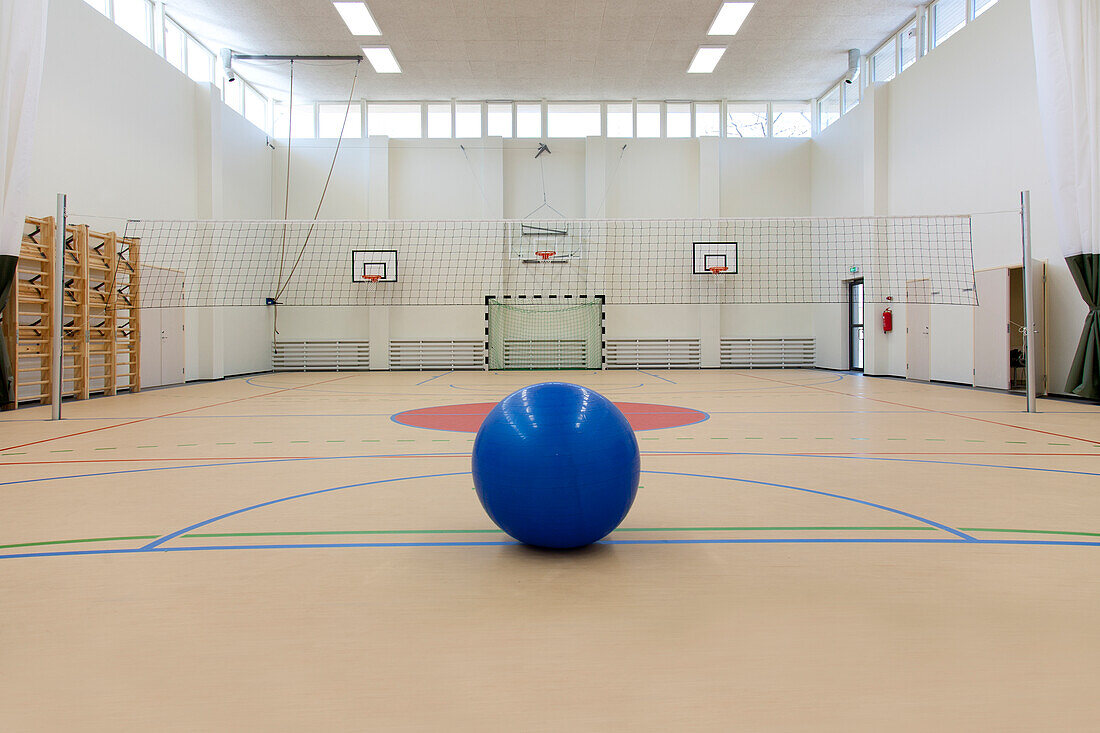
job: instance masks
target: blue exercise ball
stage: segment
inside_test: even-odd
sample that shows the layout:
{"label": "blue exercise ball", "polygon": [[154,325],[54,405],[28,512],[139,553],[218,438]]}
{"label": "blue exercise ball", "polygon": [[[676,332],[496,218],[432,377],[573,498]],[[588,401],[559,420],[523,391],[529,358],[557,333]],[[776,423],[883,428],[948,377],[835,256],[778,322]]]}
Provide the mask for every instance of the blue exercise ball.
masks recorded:
{"label": "blue exercise ball", "polygon": [[606,536],[622,522],[634,501],[639,481],[640,459],[638,444],[628,420],[612,402],[590,389],[569,383],[551,382],[528,386],[509,395],[491,410],[477,433],[473,448],[473,481],[479,500],[493,522],[514,539],[530,545],[552,548],[572,548],[588,545]]}

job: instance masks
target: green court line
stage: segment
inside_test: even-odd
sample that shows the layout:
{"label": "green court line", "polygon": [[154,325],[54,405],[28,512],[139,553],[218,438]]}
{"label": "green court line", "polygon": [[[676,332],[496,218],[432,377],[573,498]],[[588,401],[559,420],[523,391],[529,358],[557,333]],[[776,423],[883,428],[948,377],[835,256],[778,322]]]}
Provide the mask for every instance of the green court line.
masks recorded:
{"label": "green court line", "polygon": [[150,448],[155,448],[159,446],[153,445],[140,445],[135,447],[139,449]]}
{"label": "green court line", "polygon": [[291,440],[293,441],[288,441],[293,444],[296,443],[307,443],[310,441],[306,440]]}
{"label": "green court line", "polygon": [[94,450],[98,451],[109,450],[115,450],[118,448],[114,447],[99,447],[94,449]]}
{"label": "green court line", "polygon": [[198,445],[199,444],[177,444],[177,447],[194,447]]}
{"label": "green court line", "polygon": [[51,453],[72,452],[75,449],[56,449],[54,450],[50,450]]}
{"label": "green court line", "polygon": [[156,539],[159,535],[144,535],[142,536],[126,536],[63,540],[31,542],[2,545],[0,545],[0,549],[5,549],[36,546],[80,543],[103,542],[131,540],[135,540]]}
{"label": "green court line", "polygon": [[11,456],[26,455],[26,452],[9,452],[11,453],[6,453],[0,454],[0,455],[5,456]]}
{"label": "green court line", "polygon": [[1044,534],[1100,537],[1100,532],[1087,532],[1067,531],[1045,530],[1010,529],[998,528],[968,528],[963,531],[985,532],[1012,533]]}
{"label": "green court line", "polygon": [[[614,532],[725,532],[790,531],[938,531],[937,528],[926,526],[708,526],[704,527],[620,527]],[[188,538],[208,538],[299,536],[361,535],[435,535],[458,534],[498,534],[500,529],[433,529],[429,530],[350,530],[328,531],[283,531],[204,533],[190,533],[182,536]],[[39,546],[155,539],[161,535],[122,536],[30,542],[0,545],[0,550]],[[1100,537],[1100,532],[1092,532],[998,528],[979,528],[959,527],[964,532],[1013,533],[1094,537]]]}
{"label": "green court line", "polygon": [[271,444],[274,442],[272,441],[253,441],[253,444]]}
{"label": "green court line", "polygon": [[1006,443],[1013,444],[1026,444],[1026,442],[1024,441],[1005,441]]}

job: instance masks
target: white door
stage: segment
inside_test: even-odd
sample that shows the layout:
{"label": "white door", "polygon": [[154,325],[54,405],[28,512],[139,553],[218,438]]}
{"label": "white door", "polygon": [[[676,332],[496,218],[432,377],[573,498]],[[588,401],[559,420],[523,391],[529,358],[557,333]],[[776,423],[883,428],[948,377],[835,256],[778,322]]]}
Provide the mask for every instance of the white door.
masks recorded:
{"label": "white door", "polygon": [[160,385],[178,384],[185,382],[184,371],[185,358],[184,353],[184,308],[166,308],[160,310]]}
{"label": "white door", "polygon": [[974,386],[1007,390],[1010,386],[1010,333],[1009,272],[1006,267],[975,272],[975,278],[979,305],[973,309],[974,353]]}
{"label": "white door", "polygon": [[921,279],[907,282],[907,303],[906,310],[907,332],[906,336],[907,360],[907,378],[913,380],[930,381],[930,330],[932,289],[930,279]]}
{"label": "white door", "polygon": [[161,308],[143,308],[140,312],[140,328],[141,384],[142,388],[161,386],[161,356],[162,340],[160,336],[161,332]]}

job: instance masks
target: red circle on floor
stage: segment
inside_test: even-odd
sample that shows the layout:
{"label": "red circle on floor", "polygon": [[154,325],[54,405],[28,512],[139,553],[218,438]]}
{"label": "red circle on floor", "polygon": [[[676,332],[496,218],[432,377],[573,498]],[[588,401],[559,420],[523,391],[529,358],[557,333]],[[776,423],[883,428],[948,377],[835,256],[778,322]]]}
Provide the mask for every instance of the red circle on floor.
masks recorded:
{"label": "red circle on floor", "polygon": [[[430,407],[406,411],[393,415],[391,419],[400,424],[415,427],[450,431],[477,432],[485,418],[496,403],[490,402]],[[624,413],[634,430],[638,431],[678,427],[702,422],[710,416],[706,413],[698,410],[674,406],[641,403],[615,402],[616,406]]]}

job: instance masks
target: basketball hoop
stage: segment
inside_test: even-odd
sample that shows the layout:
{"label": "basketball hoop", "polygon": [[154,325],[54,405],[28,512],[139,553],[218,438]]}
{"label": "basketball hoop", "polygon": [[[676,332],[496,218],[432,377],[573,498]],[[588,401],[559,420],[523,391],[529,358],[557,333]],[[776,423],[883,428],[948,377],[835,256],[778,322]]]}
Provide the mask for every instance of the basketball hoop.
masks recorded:
{"label": "basketball hoop", "polygon": [[378,282],[382,279],[382,275],[374,274],[369,274],[365,275],[365,280],[366,280],[373,284]]}
{"label": "basketball hoop", "polygon": [[724,272],[728,271],[728,267],[724,266],[715,266],[707,268],[713,275],[718,275]]}
{"label": "basketball hoop", "polygon": [[547,261],[557,253],[555,251],[536,251],[535,254],[544,261]]}

